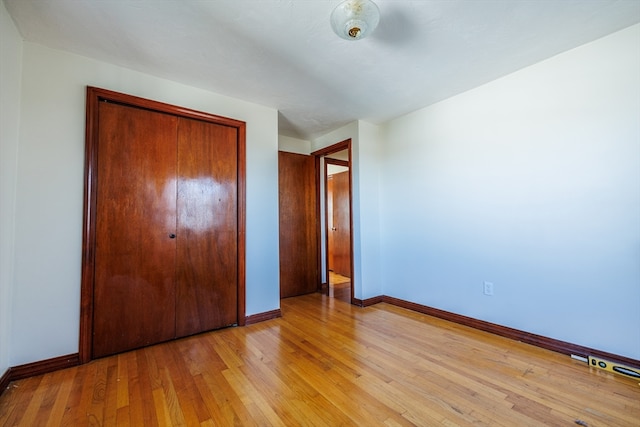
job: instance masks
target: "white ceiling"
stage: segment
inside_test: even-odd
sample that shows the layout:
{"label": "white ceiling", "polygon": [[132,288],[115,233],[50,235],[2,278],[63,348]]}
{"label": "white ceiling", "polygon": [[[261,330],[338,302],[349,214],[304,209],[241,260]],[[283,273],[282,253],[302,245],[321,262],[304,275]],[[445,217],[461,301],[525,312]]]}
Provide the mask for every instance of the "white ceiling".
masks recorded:
{"label": "white ceiling", "polygon": [[371,37],[358,41],[343,40],[333,34],[329,24],[329,15],[339,0],[3,0],[24,39],[230,96],[279,109],[279,130],[282,135],[310,139],[357,119],[379,123],[455,95],[562,52],[634,24],[640,22],[640,0],[377,0],[381,15],[380,25]]}

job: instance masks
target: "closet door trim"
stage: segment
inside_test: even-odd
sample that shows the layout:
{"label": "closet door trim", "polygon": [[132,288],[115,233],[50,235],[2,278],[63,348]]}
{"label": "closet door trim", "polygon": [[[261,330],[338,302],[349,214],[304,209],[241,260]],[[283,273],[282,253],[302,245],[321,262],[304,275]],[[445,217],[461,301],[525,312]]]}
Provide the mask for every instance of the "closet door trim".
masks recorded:
{"label": "closet door trim", "polygon": [[238,137],[237,142],[237,209],[238,233],[237,237],[238,267],[238,294],[237,303],[238,325],[243,326],[245,322],[245,258],[246,248],[245,244],[246,204],[246,126],[245,122],[155,101],[94,87],[88,86],[86,93],[85,171],[84,176],[84,204],[80,309],[79,354],[80,363],[87,363],[92,359],[94,282],[96,231],[96,209],[97,163],[99,102],[111,102],[208,122],[236,128]]}

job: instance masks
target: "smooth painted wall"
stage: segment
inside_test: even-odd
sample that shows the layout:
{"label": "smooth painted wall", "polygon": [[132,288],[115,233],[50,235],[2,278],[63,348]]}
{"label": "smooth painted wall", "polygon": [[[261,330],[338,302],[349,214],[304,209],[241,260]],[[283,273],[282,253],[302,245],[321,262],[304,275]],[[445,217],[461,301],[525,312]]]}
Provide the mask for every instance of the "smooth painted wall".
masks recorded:
{"label": "smooth painted wall", "polygon": [[358,161],[358,168],[354,170],[359,196],[358,209],[353,208],[359,219],[359,245],[355,245],[354,249],[359,255],[362,267],[359,272],[362,280],[362,294],[357,297],[364,300],[384,294],[383,283],[381,278],[380,237],[380,200],[379,195],[381,183],[381,170],[379,166],[381,161],[382,133],[379,126],[363,121],[359,121],[359,136],[355,154]]}
{"label": "smooth painted wall", "polygon": [[[385,124],[380,201],[382,281],[384,294],[475,318],[640,360],[640,137],[640,24],[550,58],[483,86]],[[495,295],[483,296],[483,281],[493,282]]]}
{"label": "smooth painted wall", "polygon": [[278,140],[278,150],[281,151],[299,154],[308,155],[310,154],[311,141],[286,136],[282,135],[279,135]]}
{"label": "smooth painted wall", "polygon": [[87,84],[245,121],[247,125],[246,224],[246,315],[279,309],[277,122],[277,110],[241,101],[105,63],[25,42],[23,50],[21,107],[15,237],[15,253],[10,365],[14,366],[77,352],[78,348],[83,199],[83,181],[85,130],[85,89]]}
{"label": "smooth painted wall", "polygon": [[12,308],[13,261],[14,257],[15,197],[19,126],[22,49],[22,39],[5,7],[4,2],[0,2],[0,378],[10,366],[10,339]]}

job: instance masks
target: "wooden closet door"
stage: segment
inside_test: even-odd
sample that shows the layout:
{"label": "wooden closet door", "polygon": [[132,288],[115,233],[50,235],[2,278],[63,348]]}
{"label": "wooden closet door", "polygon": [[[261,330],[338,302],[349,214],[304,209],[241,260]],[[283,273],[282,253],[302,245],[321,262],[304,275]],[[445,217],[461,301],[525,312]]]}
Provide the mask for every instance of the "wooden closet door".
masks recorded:
{"label": "wooden closet door", "polygon": [[99,130],[97,156],[97,185],[93,344],[92,354],[95,358],[171,339],[175,337],[175,262],[176,240],[171,236],[175,234],[176,214],[176,137],[177,119],[169,115],[102,101],[99,105]]}
{"label": "wooden closet door", "polygon": [[177,275],[176,336],[185,336],[238,323],[237,301],[238,293],[238,202],[238,173],[237,132],[236,128],[180,117],[178,133],[178,193],[177,216]]}

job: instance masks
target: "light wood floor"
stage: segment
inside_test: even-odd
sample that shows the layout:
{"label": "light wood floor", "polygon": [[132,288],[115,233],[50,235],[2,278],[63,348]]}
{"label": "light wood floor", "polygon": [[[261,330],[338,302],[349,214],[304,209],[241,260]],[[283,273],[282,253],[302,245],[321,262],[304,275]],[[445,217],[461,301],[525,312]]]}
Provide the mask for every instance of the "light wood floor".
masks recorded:
{"label": "light wood floor", "polygon": [[351,278],[329,271],[329,295],[330,297],[339,299],[348,303],[352,302],[351,301]]}
{"label": "light wood floor", "polygon": [[566,356],[480,332],[383,303],[363,309],[317,294],[282,300],[282,318],[243,327],[226,329],[97,360],[89,364],[11,383],[0,399],[0,426],[48,426],[127,426],[215,426],[382,425],[459,426],[576,426],[576,420],[591,427],[640,425],[640,388],[635,380],[596,370]]}

